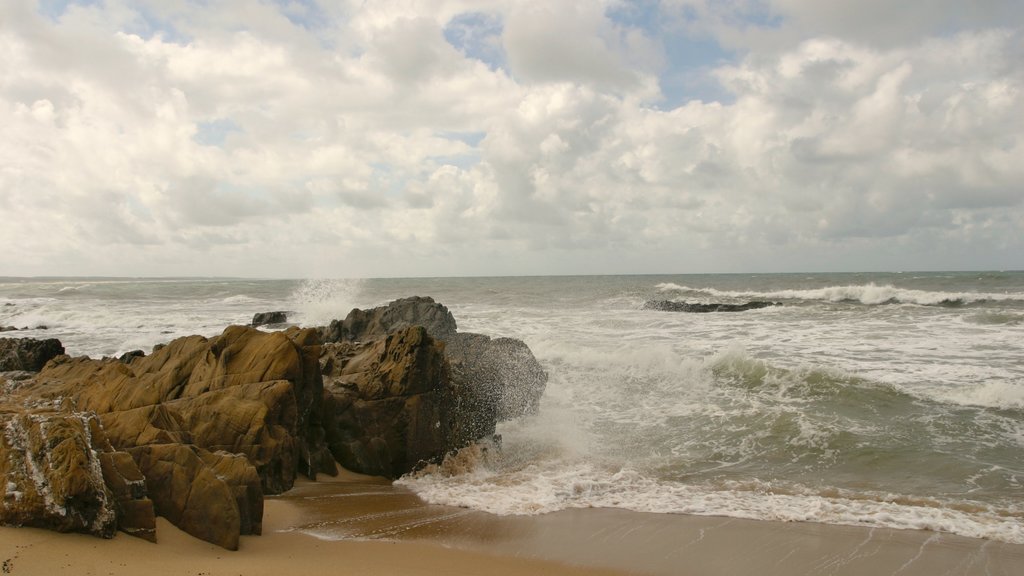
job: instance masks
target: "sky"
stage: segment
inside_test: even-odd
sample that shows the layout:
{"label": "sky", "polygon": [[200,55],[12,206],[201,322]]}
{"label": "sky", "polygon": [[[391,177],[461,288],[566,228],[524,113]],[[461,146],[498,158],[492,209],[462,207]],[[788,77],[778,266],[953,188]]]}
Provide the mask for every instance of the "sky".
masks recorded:
{"label": "sky", "polygon": [[1024,269],[1024,7],[1019,0],[409,0],[2,0],[0,9],[0,276],[69,275],[139,276],[366,277],[818,271],[985,270]]}

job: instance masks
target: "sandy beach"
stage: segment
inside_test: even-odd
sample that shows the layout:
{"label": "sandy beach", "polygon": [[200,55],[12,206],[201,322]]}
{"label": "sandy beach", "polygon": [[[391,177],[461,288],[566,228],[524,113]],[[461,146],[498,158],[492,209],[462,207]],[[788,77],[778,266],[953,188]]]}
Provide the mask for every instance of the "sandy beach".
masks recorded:
{"label": "sandy beach", "polygon": [[614,509],[578,509],[537,516],[499,516],[463,509],[425,504],[413,494],[382,479],[348,474],[332,480],[300,483],[285,495],[267,498],[263,536],[245,537],[239,551],[230,552],[187,536],[160,518],[157,545],[121,534],[111,540],[25,528],[0,528],[0,556],[5,574],[175,575],[188,574],[207,576],[296,572],[307,574],[585,574],[790,575],[794,574],[1017,575],[1024,564],[1024,546],[936,533],[798,523],[780,523],[712,517],[639,513]]}

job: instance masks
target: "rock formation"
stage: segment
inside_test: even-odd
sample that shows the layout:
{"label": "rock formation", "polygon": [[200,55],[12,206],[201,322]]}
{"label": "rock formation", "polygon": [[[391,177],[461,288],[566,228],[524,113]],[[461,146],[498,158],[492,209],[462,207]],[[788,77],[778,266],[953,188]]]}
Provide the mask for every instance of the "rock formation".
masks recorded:
{"label": "rock formation", "polygon": [[387,305],[369,310],[353,310],[345,319],[320,330],[325,341],[321,363],[332,420],[326,425],[330,450],[343,466],[359,472],[396,478],[423,463],[435,461],[477,439],[494,435],[496,422],[535,412],[548,377],[526,345],[518,340],[458,332],[451,311],[427,297],[398,299]]}
{"label": "rock formation", "polygon": [[387,305],[367,310],[353,309],[344,320],[333,320],[328,327],[321,329],[322,340],[326,342],[351,341],[360,341],[379,338],[398,330],[412,326],[423,326],[431,337],[444,340],[456,333],[457,328],[456,321],[449,310],[429,297],[410,297],[396,300]]}
{"label": "rock formation", "polygon": [[782,303],[766,301],[752,301],[740,304],[718,303],[691,303],[666,300],[654,300],[646,302],[643,306],[643,310],[653,310],[677,312],[699,313],[722,312],[737,312],[768,307],[781,305]]}
{"label": "rock formation", "polygon": [[[33,517],[56,529],[108,535],[113,529],[90,519],[104,511],[111,511],[105,522],[113,522],[117,506],[129,517],[138,506],[125,496],[139,489],[138,478],[144,478],[145,493],[153,502],[155,511],[191,534],[234,550],[240,534],[260,533],[263,493],[278,493],[291,488],[297,473],[335,472],[334,460],[326,446],[321,422],[322,384],[318,362],[320,350],[315,331],[294,329],[286,333],[266,333],[247,327],[234,326],[212,340],[196,336],[177,339],[148,357],[136,357],[129,363],[62,356],[52,359],[37,376],[12,384],[1,412],[8,421],[4,454],[35,454],[30,434],[18,432],[34,421],[43,445],[79,445],[86,457],[71,474],[94,473],[75,485],[100,487],[87,494],[79,486],[64,495],[51,480],[40,480],[32,459],[5,459],[18,470],[5,470],[5,476],[28,478],[52,488],[50,496],[31,496],[41,492],[15,487],[26,503],[42,502],[58,512],[37,506],[27,513],[3,517],[4,523],[25,524],[24,517]],[[73,435],[52,423],[78,420],[96,422],[103,438]],[[121,456],[111,456],[107,467],[111,482],[104,482],[102,460],[90,458],[93,453],[128,453],[135,469]],[[131,532],[146,535],[147,526],[133,526]],[[54,523],[55,515],[70,518],[66,523]]]}
{"label": "rock formation", "polygon": [[337,461],[356,471],[395,478],[494,432],[496,421],[535,411],[547,377],[525,344],[517,340],[458,333],[450,311],[428,298],[409,298],[370,311],[353,310],[346,319],[321,329],[295,329],[269,333],[247,326],[232,326],[216,337],[187,336],[155,348],[149,356],[131,352],[118,359],[70,358],[56,340],[0,339],[2,368],[22,371],[0,374],[0,523],[85,532],[109,538],[116,529],[155,541],[155,515],[163,516],[189,534],[230,549],[237,549],[240,535],[261,533],[264,495],[289,490],[300,472],[314,479],[317,473],[335,474]]}
{"label": "rock formation", "polygon": [[265,325],[281,325],[286,323],[288,318],[288,312],[284,311],[272,311],[270,312],[266,312],[256,313],[253,318],[250,325],[253,327],[257,327]]}
{"label": "rock formation", "polygon": [[39,371],[52,358],[64,354],[65,350],[60,341],[56,339],[39,340],[30,338],[0,338],[0,372],[9,371]]}

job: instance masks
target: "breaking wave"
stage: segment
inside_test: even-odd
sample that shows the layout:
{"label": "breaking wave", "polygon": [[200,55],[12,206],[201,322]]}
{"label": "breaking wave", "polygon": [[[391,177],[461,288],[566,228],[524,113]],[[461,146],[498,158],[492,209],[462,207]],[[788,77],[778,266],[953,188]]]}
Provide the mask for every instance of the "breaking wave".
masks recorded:
{"label": "breaking wave", "polygon": [[661,292],[670,292],[715,298],[742,299],[776,299],[802,301],[813,301],[858,303],[866,305],[897,304],[913,304],[927,306],[958,306],[990,302],[1024,302],[1024,293],[939,292],[900,288],[890,285],[877,285],[873,283],[862,285],[833,286],[813,289],[793,289],[761,292],[751,291],[730,291],[711,288],[695,288],[672,283],[660,283],[655,287]]}

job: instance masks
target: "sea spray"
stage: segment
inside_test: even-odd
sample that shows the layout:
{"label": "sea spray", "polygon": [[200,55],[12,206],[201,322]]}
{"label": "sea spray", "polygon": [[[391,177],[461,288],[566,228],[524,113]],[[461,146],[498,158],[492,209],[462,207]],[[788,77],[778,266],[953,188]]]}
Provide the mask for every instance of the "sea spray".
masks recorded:
{"label": "sea spray", "polygon": [[334,319],[344,319],[351,310],[361,304],[359,294],[364,281],[359,279],[315,279],[302,281],[289,297],[290,305],[295,312],[292,321],[305,326],[327,325]]}

